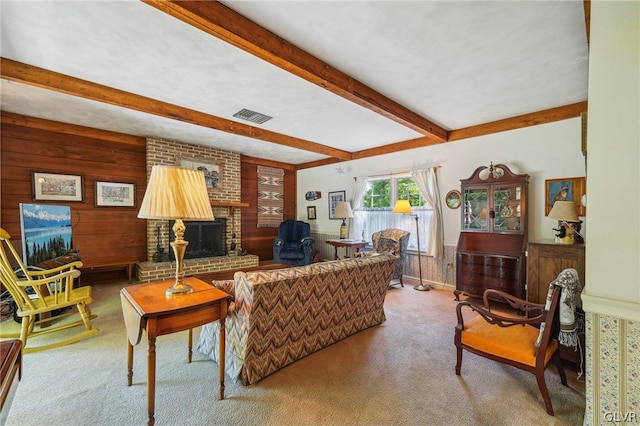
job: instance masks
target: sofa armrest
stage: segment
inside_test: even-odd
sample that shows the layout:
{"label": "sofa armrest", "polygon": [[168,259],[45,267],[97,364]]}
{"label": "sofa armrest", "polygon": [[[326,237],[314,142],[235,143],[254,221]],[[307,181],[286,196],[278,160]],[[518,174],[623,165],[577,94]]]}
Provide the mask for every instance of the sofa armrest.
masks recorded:
{"label": "sofa armrest", "polygon": [[274,240],[273,245],[273,254],[274,262],[278,263],[282,262],[280,260],[280,254],[282,250],[284,247],[284,240],[280,238],[278,238]]}
{"label": "sofa armrest", "polygon": [[231,280],[214,280],[212,281],[212,285],[218,289],[219,289],[230,295],[232,300],[235,300],[235,282],[232,278]]}
{"label": "sofa armrest", "polygon": [[212,285],[218,289],[223,291],[231,296],[228,302],[228,313],[230,314],[235,311],[236,304],[235,301],[236,294],[235,293],[235,280],[212,280]]}

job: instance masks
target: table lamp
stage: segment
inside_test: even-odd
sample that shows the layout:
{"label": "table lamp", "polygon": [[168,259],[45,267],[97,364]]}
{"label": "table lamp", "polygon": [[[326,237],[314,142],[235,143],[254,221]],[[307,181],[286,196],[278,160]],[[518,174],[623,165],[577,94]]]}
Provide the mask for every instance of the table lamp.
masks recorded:
{"label": "table lamp", "polygon": [[408,200],[397,200],[397,201],[393,209],[393,213],[400,214],[407,214],[415,218],[416,224],[416,234],[417,240],[418,254],[419,274],[420,284],[414,287],[415,290],[424,291],[428,291],[432,289],[432,285],[423,285],[422,280],[421,255],[419,233],[418,216],[412,212],[412,208]]}
{"label": "table lamp", "polygon": [[165,291],[167,296],[193,292],[192,286],[184,283],[183,260],[185,251],[188,244],[183,238],[186,228],[182,220],[214,220],[213,214],[203,172],[198,170],[172,166],[155,165],[152,169],[150,177],[138,216],[144,219],[175,220],[173,231],[176,239],[170,244],[173,249],[176,261],[175,283]]}
{"label": "table lamp", "polygon": [[350,203],[342,201],[337,203],[334,212],[334,216],[338,218],[342,218],[342,223],[340,227],[340,239],[345,239],[347,236],[347,226],[345,222],[346,218],[353,218],[353,212]]}
{"label": "table lamp", "polygon": [[574,233],[578,234],[581,238],[583,236],[569,223],[578,223],[580,222],[575,204],[571,201],[555,201],[554,205],[549,213],[548,217],[558,220],[558,224],[559,228],[552,228],[559,233],[556,234],[555,242],[561,244],[574,244]]}

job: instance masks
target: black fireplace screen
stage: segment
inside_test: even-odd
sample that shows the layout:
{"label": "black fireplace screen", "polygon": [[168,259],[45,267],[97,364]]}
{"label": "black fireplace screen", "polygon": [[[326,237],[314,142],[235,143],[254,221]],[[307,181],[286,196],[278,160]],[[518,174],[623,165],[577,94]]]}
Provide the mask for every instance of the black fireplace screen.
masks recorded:
{"label": "black fireplace screen", "polygon": [[[186,227],[184,238],[188,243],[185,253],[184,259],[190,259],[223,256],[227,254],[226,245],[226,218],[219,218],[212,221],[202,221],[204,222],[188,221],[184,222]],[[170,230],[170,241],[175,240],[175,235]],[[172,248],[170,251],[170,260],[175,260]],[[174,221],[170,221],[170,229],[172,229]]]}

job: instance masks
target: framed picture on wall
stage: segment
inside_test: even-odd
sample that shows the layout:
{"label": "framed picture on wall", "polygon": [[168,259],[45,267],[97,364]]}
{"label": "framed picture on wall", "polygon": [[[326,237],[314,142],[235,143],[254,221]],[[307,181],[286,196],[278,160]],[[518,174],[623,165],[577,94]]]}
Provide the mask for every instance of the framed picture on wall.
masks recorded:
{"label": "framed picture on wall", "polygon": [[555,201],[572,201],[576,206],[579,216],[586,216],[586,207],[581,204],[582,196],[586,194],[586,181],[585,177],[571,177],[573,178],[549,179],[545,180],[545,216],[547,216],[551,210]]}
{"label": "framed picture on wall", "polygon": [[32,185],[33,199],[37,201],[83,201],[83,175],[73,175],[52,173],[32,172]]}
{"label": "framed picture on wall", "polygon": [[460,207],[461,203],[461,195],[460,191],[456,190],[452,190],[447,193],[445,199],[446,206],[452,209],[456,209]]}
{"label": "framed picture on wall", "polygon": [[328,202],[329,204],[329,219],[336,220],[342,220],[342,218],[335,217],[335,210],[337,203],[342,201],[346,201],[346,191],[336,191],[332,192],[329,192]]}
{"label": "framed picture on wall", "polygon": [[71,213],[71,207],[64,205],[40,204],[32,204],[20,203],[20,221],[22,241],[22,258],[24,263],[31,266],[47,260],[68,254],[69,250],[73,249]]}
{"label": "framed picture on wall", "polygon": [[315,220],[316,218],[316,207],[314,206],[308,206],[307,209],[307,214],[308,220]]}
{"label": "framed picture on wall", "polygon": [[111,182],[95,181],[95,206],[128,207],[135,207],[135,184],[131,183],[121,183]]}
{"label": "framed picture on wall", "polygon": [[222,172],[221,165],[217,164],[208,163],[203,159],[189,159],[183,158],[179,160],[179,166],[204,171],[206,187],[209,189],[216,189],[220,188]]}

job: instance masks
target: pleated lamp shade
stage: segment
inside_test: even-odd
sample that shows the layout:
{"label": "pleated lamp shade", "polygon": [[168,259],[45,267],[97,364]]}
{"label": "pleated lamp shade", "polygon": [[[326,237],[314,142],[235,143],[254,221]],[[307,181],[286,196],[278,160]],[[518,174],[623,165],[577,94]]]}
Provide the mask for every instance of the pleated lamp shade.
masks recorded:
{"label": "pleated lamp shade", "polygon": [[568,222],[579,222],[576,206],[573,201],[555,201],[554,205],[549,213],[548,217],[558,220]]}
{"label": "pleated lamp shade", "polygon": [[214,220],[214,217],[205,181],[204,173],[198,170],[173,166],[155,165],[152,170],[145,194],[137,218],[147,219],[186,220]]}
{"label": "pleated lamp shade", "polygon": [[353,212],[351,206],[349,202],[338,202],[335,208],[334,212],[334,216],[338,218],[352,218],[354,217]]}

